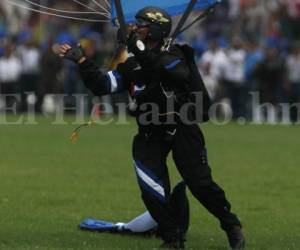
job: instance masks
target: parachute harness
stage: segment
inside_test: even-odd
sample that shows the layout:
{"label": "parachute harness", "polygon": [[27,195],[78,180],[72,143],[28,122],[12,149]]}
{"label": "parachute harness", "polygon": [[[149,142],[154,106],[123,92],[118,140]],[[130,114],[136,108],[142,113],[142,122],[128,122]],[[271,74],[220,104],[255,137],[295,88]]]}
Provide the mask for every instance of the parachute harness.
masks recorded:
{"label": "parachute harness", "polygon": [[221,0],[218,1],[208,8],[202,13],[194,20],[189,24],[184,27],[183,27],[187,20],[193,10],[194,7],[197,2],[197,0],[191,0],[185,11],[180,20],[172,35],[168,38],[166,39],[164,44],[161,49],[162,53],[164,51],[168,51],[172,44],[178,36],[179,35],[185,31],[190,28],[197,22],[202,20],[208,16],[214,10],[217,5],[221,3]]}
{"label": "parachute harness", "polygon": [[[178,35],[179,35],[188,29],[197,22],[202,20],[208,16],[221,1],[221,0],[212,5],[193,21],[189,24],[187,26],[183,27],[191,13],[194,7],[198,0],[191,0],[180,20],[175,30],[171,36],[165,40],[164,44],[161,49],[162,52],[169,50]],[[120,0],[115,0],[115,5],[117,14],[117,18],[116,23],[120,28],[121,34],[121,39],[119,47],[123,49],[126,40],[127,32],[127,28],[122,7]],[[70,139],[74,144],[78,140],[80,133],[79,133],[82,128],[91,126],[95,122],[91,119],[90,121],[76,128],[73,132]],[[115,54],[113,61],[118,57]],[[160,114],[163,115],[169,115],[167,114]],[[117,50],[121,51],[122,49]]]}

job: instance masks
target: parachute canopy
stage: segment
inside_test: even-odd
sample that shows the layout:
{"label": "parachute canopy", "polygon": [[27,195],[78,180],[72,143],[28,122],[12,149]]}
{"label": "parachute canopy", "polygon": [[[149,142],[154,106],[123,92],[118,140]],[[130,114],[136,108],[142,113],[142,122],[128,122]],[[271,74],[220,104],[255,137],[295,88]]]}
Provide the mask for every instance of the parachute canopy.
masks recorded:
{"label": "parachute canopy", "polygon": [[[121,0],[121,2],[123,9],[126,24],[127,23],[134,22],[136,13],[141,9],[147,6],[152,6],[159,7],[165,10],[172,16],[180,15],[184,13],[187,7],[191,0]],[[202,10],[206,9],[215,4],[221,2],[221,0],[198,0],[194,7],[194,10]],[[114,0],[111,0],[111,13],[112,21],[114,21],[117,17],[116,9]]]}

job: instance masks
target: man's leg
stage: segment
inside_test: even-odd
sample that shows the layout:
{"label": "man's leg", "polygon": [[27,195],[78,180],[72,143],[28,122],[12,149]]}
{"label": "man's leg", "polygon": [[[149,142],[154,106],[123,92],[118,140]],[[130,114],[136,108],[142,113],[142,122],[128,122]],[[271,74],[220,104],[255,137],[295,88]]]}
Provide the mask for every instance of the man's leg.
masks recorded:
{"label": "man's leg", "polygon": [[181,229],[183,232],[185,236],[187,232],[189,227],[190,217],[189,202],[186,193],[186,186],[185,182],[179,182],[174,188],[170,197],[170,204],[172,209],[177,217],[180,224]]}
{"label": "man's leg", "polygon": [[[189,203],[186,194],[186,184],[183,182],[181,182],[176,185],[171,194],[170,199],[170,204],[171,208],[177,216],[185,235],[188,230],[189,224]],[[117,223],[120,231],[125,230],[134,233],[143,233],[141,234],[152,232],[157,234],[157,236],[160,236],[157,230],[158,225],[156,221],[152,217],[148,211],[133,219],[127,223]]]}
{"label": "man's leg", "polygon": [[[116,223],[108,221],[95,219],[87,219],[80,223],[79,228],[83,230],[102,232],[107,232],[124,234],[145,235],[151,235],[155,234],[160,237],[158,230],[157,231],[158,226],[157,222],[154,220],[148,211],[147,211],[132,220],[126,223],[120,222]],[[185,235],[187,231],[189,226],[189,205],[188,200],[186,194],[186,186],[184,182],[179,182],[173,190],[170,199],[171,206],[181,223],[181,226],[184,231]]]}
{"label": "man's leg", "polygon": [[157,224],[148,211],[144,213],[143,213],[127,223],[120,222],[116,223],[110,221],[95,219],[86,219],[79,224],[79,228],[83,230],[100,232],[117,233],[126,234],[149,235],[156,233],[157,229]]}
{"label": "man's leg", "polygon": [[142,194],[142,198],[148,210],[153,218],[158,224],[158,228],[159,234],[166,243],[177,244],[178,248],[181,248],[183,244],[184,231],[181,226],[181,222],[178,218],[171,204],[170,186],[168,170],[166,164],[166,158],[170,150],[170,146],[161,138],[147,138],[142,135],[138,135],[134,138],[133,149],[133,155],[135,168],[139,184]]}
{"label": "man's leg", "polygon": [[158,224],[157,223],[152,217],[148,211],[147,211],[142,214],[138,216],[132,220],[126,223],[117,223],[118,227],[119,225],[118,231],[121,232],[127,232],[135,234],[146,234],[151,233],[151,234],[156,232]]}
{"label": "man's leg", "polygon": [[[211,170],[208,164],[207,155],[204,138],[200,129],[197,125],[187,126],[182,125],[178,128],[177,133],[174,139],[173,148],[173,157],[179,171],[192,193],[201,203],[206,209],[219,219],[222,229],[226,231],[227,235],[236,227],[241,228],[241,224],[236,215],[231,212],[231,206],[227,199],[226,199],[224,191],[213,180],[211,174]],[[235,245],[232,238],[236,236],[230,236],[229,238],[231,246]]]}

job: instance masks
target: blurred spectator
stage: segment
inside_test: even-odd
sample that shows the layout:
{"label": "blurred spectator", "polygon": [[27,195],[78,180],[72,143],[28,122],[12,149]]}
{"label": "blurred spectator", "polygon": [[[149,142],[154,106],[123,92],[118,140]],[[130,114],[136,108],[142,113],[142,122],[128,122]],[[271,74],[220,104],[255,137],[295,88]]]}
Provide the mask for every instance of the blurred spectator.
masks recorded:
{"label": "blurred spectator", "polygon": [[291,31],[292,39],[299,39],[300,37],[300,0],[287,0],[288,6],[289,22],[290,20],[289,24],[291,28]]}
{"label": "blurred spectator", "polygon": [[27,111],[28,95],[25,93],[34,93],[35,97],[33,97],[34,102],[37,104],[41,97],[40,96],[39,75],[40,77],[40,51],[37,47],[33,42],[29,40],[23,46],[18,47],[18,51],[21,61],[22,65],[21,88],[22,98],[22,102],[21,111]]}
{"label": "blurred spectator", "polygon": [[280,91],[283,91],[283,87],[285,74],[285,66],[284,61],[276,47],[268,47],[265,51],[265,57],[263,61],[258,65],[256,72],[256,76],[259,82],[259,88],[261,95],[261,103],[270,103],[274,105],[278,105],[279,101],[283,99],[283,93]]}
{"label": "blurred spectator", "polygon": [[[72,62],[65,60],[62,61],[63,65],[64,83],[63,89],[65,94],[69,95],[69,96],[75,93],[77,93],[77,90],[81,82],[78,74],[76,65]],[[58,35],[56,41],[57,44],[68,44],[71,46],[77,46],[76,39],[71,33],[69,30],[65,30],[65,26],[64,28]],[[68,100],[67,100],[67,102],[72,102]]]}
{"label": "blurred spectator", "polygon": [[[290,56],[289,54],[286,61],[287,74],[287,78],[289,85],[289,100],[290,104],[300,103],[300,45],[296,43],[292,49]],[[291,111],[291,119],[293,122],[297,121],[298,117],[297,111],[296,107],[293,107]]]}
{"label": "blurred spectator", "polygon": [[210,96],[214,101],[218,99],[221,95],[222,90],[220,89],[221,87],[220,83],[224,76],[224,71],[226,66],[227,60],[225,52],[220,47],[217,42],[219,41],[213,40],[210,45],[210,49],[206,51],[203,55],[201,60],[199,64],[199,68],[202,74],[203,79],[208,89]]}
{"label": "blurred spectator", "polygon": [[63,90],[62,67],[62,61],[53,51],[54,43],[50,40],[47,45],[47,47],[43,50],[41,55],[40,72],[41,78],[40,76],[39,91],[39,97],[37,105],[43,112],[50,113],[54,112],[56,109],[56,105],[57,101],[54,94],[63,94]]}
{"label": "blurred spectator", "polygon": [[226,68],[225,66],[224,84],[227,90],[227,96],[230,98],[233,111],[233,118],[236,119],[245,116],[246,104],[247,91],[246,86],[245,71],[245,67],[246,51],[242,46],[242,42],[239,37],[235,37],[232,42],[232,46],[226,53],[227,57]]}
{"label": "blurred spectator", "polygon": [[[7,3],[7,1],[0,1],[0,9],[2,9],[2,16],[5,20],[6,26],[7,31],[13,36],[17,35],[20,30],[24,27],[24,23],[26,26],[26,23],[30,14],[27,9],[23,9],[18,7]],[[18,0],[17,2],[24,4],[26,6],[28,6],[28,2],[27,4],[26,1],[22,1]]]}
{"label": "blurred spectator", "polygon": [[[14,50],[14,45],[10,44],[5,47],[4,56],[0,58],[0,94],[5,95],[19,94],[18,93],[18,86],[20,78],[21,72],[21,61],[15,55],[13,52]],[[13,103],[16,102],[15,98],[11,96],[6,97],[2,96],[4,97],[0,100],[2,104],[6,102],[6,106],[8,107],[12,107]]]}
{"label": "blurred spectator", "polygon": [[247,46],[247,52],[245,62],[245,75],[248,89],[251,90],[258,90],[258,88],[254,73],[259,63],[263,60],[264,56],[263,52],[256,41],[248,41]]}
{"label": "blurred spectator", "polygon": [[248,41],[246,46],[247,52],[245,60],[245,71],[246,89],[249,94],[247,96],[245,100],[246,102],[246,108],[245,115],[248,121],[252,118],[252,114],[251,110],[252,106],[251,104],[252,100],[251,97],[250,92],[259,91],[258,81],[257,80],[255,76],[255,72],[260,62],[263,60],[264,56],[263,52],[256,41],[250,41],[252,40]]}
{"label": "blurred spectator", "polygon": [[230,20],[236,20],[240,15],[240,4],[237,4],[238,1],[236,0],[228,0],[229,5],[228,16]]}
{"label": "blurred spectator", "polygon": [[2,8],[0,4],[0,31],[1,37],[5,32],[5,17],[4,19],[5,15],[4,10]]}
{"label": "blurred spectator", "polygon": [[249,39],[253,39],[257,40],[260,39],[263,33],[263,29],[265,28],[265,23],[266,10],[265,5],[266,5],[265,1],[257,0],[248,0],[242,2],[241,19],[241,31],[243,34],[243,36]]}
{"label": "blurred spectator", "polygon": [[[261,91],[262,102],[269,102],[276,104],[281,101],[299,102],[299,48],[294,48],[292,53],[288,54],[288,49],[295,39],[300,39],[300,0],[229,0],[224,2],[202,22],[198,23],[179,37],[191,44],[198,54],[199,68],[202,72],[204,80],[214,101],[220,101],[224,97],[228,97],[231,101],[234,114],[234,118],[243,117],[249,117],[247,91]],[[0,57],[5,51],[6,57],[0,58],[7,63],[8,48],[4,49],[5,45],[10,40],[17,42],[19,55],[21,59],[22,76],[21,91],[34,91],[38,97],[37,107],[39,107],[46,93],[63,93],[69,95],[76,93],[86,93],[77,71],[77,67],[73,64],[66,61],[63,62],[54,55],[51,50],[52,43],[62,43],[66,42],[74,46],[79,41],[81,41],[87,55],[97,62],[100,68],[108,67],[110,58],[115,47],[115,31],[110,24],[75,21],[32,12],[9,4],[5,1],[0,1]],[[48,7],[59,9],[75,11],[92,11],[88,8],[100,8],[92,1],[82,1],[87,7],[72,1],[51,0],[46,2]],[[248,41],[244,50],[240,40],[231,37],[240,37],[244,41]],[[127,100],[126,95],[120,98],[116,95],[115,102]],[[0,78],[4,79],[13,70],[7,70]],[[72,98],[67,99],[67,104],[74,106]],[[191,20],[198,16],[200,12],[193,12]],[[24,5],[29,6],[24,0],[14,0]],[[14,55],[10,53],[11,61],[18,60]],[[84,17],[97,18],[97,15],[85,15]],[[23,110],[27,106],[23,95]],[[267,41],[266,50],[262,49],[265,41]],[[112,102],[110,98],[104,102]],[[34,0],[35,4],[42,2]],[[36,43],[27,43],[32,40]],[[284,86],[284,82],[290,83]],[[100,1],[105,4],[106,0]],[[42,77],[38,77],[41,72]]]}
{"label": "blurred spectator", "polygon": [[61,73],[62,67],[62,61],[57,55],[53,53],[53,42],[49,41],[46,49],[44,49],[41,55],[41,59],[40,70],[41,74],[40,83],[40,90],[41,96],[43,96],[48,93],[51,94],[62,94],[63,92],[63,86],[61,81],[59,78],[59,74]]}

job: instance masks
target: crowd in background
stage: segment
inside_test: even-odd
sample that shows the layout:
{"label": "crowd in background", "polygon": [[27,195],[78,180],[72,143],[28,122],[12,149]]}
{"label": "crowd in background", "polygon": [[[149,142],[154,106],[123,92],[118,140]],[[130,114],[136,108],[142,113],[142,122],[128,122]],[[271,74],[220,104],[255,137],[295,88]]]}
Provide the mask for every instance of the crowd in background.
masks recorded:
{"label": "crowd in background", "polygon": [[[226,102],[232,107],[233,117],[237,119],[241,117],[251,120],[251,98],[250,91],[256,91],[260,93],[260,102],[265,103],[270,103],[275,106],[281,103],[288,103],[292,104],[300,102],[300,0],[227,0],[221,5],[203,22],[197,24],[180,36],[178,40],[187,41],[196,51],[197,63],[214,102]],[[81,81],[74,64],[68,61],[62,60],[53,53],[52,48],[54,44],[68,43],[74,46],[80,41],[85,50],[86,55],[93,58],[103,70],[107,69],[111,57],[116,45],[116,31],[110,23],[76,21],[59,18],[32,12],[10,5],[1,0],[0,7],[0,94],[21,93],[22,97],[18,108],[25,112],[29,102],[35,103],[36,109],[40,111],[47,100],[47,94],[65,94],[88,93]],[[86,11],[86,7],[73,1],[50,1],[48,7],[78,11]],[[0,99],[0,109],[5,105],[12,105],[13,98],[6,98],[6,104]],[[93,1],[79,1],[93,8],[98,8]],[[297,109],[292,109],[291,120],[297,120]],[[42,0],[35,3],[48,3]],[[34,95],[24,94],[32,91]],[[192,17],[200,14],[195,12]],[[18,0],[21,4],[25,1]]]}

